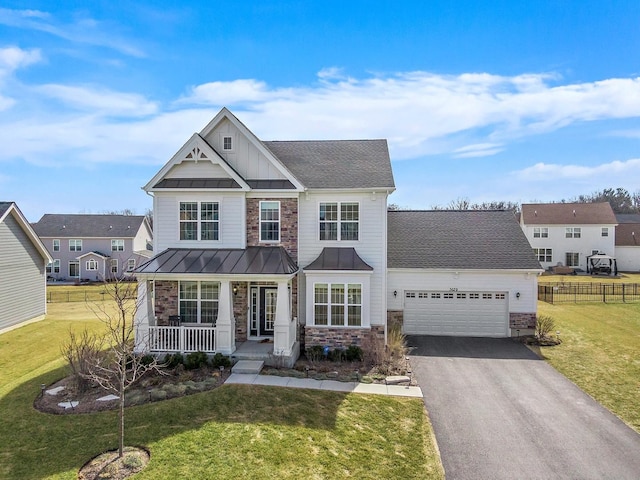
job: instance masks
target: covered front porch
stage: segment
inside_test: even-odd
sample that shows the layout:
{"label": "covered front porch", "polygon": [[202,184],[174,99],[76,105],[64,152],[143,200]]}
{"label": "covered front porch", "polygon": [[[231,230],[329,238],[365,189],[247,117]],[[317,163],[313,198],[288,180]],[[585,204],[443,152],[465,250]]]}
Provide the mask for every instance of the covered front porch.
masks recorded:
{"label": "covered front porch", "polygon": [[190,250],[166,251],[140,267],[138,271],[140,305],[137,317],[137,350],[159,355],[174,353],[186,354],[199,351],[210,354],[221,353],[235,359],[260,359],[268,363],[293,364],[299,355],[297,318],[293,315],[297,304],[297,267],[282,248],[274,247],[250,247],[243,250]]}

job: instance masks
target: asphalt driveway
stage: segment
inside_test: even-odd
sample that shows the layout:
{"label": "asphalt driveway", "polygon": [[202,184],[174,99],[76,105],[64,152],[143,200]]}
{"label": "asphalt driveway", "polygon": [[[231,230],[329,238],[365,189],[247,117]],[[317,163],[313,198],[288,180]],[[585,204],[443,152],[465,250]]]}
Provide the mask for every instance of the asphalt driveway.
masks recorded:
{"label": "asphalt driveway", "polygon": [[414,375],[421,386],[440,450],[447,480],[476,479],[640,479],[640,436],[524,346],[509,339],[496,339],[408,336],[408,345],[415,347],[410,355]]}

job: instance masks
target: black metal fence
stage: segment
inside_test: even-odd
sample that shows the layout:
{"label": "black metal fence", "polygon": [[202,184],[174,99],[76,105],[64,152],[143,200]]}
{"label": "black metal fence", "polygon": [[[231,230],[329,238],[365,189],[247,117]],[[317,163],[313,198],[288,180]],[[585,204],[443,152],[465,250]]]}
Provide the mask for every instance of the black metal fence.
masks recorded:
{"label": "black metal fence", "polygon": [[572,282],[568,283],[560,282],[554,283],[539,283],[538,288],[538,300],[544,301],[551,304],[558,303],[569,303],[590,302],[619,303],[640,302],[640,284],[636,283],[584,283]]}
{"label": "black metal fence", "polygon": [[[56,287],[47,289],[46,295],[48,303],[88,302],[97,302],[105,300],[111,300],[113,293],[107,291],[107,287],[102,286],[98,288],[92,287],[75,286],[70,288],[59,289]],[[125,294],[135,297],[137,293],[135,286],[131,287],[128,286],[124,288],[131,288],[130,290],[125,292]]]}

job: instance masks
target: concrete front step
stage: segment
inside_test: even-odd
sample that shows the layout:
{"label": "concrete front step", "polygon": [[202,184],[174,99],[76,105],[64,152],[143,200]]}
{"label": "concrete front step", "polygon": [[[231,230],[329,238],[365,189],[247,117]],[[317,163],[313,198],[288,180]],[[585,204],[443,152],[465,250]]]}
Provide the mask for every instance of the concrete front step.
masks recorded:
{"label": "concrete front step", "polygon": [[262,369],[264,365],[264,361],[250,360],[239,360],[232,368],[232,373],[237,374],[258,374]]}

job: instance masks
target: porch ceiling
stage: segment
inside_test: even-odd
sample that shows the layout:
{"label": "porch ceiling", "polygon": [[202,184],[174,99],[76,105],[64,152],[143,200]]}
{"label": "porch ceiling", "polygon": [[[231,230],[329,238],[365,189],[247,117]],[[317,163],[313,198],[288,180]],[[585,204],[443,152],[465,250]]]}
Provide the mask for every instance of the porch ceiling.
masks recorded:
{"label": "porch ceiling", "polygon": [[135,272],[141,274],[207,274],[230,275],[291,275],[299,270],[296,264],[282,247],[249,247],[245,249],[167,249],[138,267]]}

